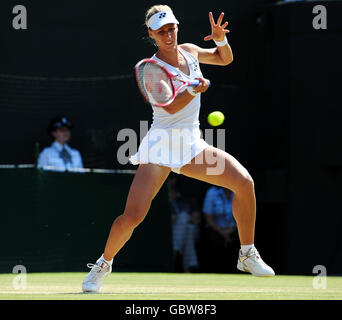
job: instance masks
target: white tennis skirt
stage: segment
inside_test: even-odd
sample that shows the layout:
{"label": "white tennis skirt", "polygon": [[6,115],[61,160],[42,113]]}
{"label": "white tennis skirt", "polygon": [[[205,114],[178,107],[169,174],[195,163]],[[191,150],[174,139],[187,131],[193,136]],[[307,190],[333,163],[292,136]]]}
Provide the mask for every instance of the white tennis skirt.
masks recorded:
{"label": "white tennis skirt", "polygon": [[180,173],[180,168],[187,164],[197,155],[209,146],[207,142],[201,138],[201,133],[198,127],[190,129],[188,128],[173,128],[167,129],[155,128],[151,128],[141,142],[137,153],[131,156],[128,160],[134,165],[146,163],[152,163],[169,167],[175,172]]}

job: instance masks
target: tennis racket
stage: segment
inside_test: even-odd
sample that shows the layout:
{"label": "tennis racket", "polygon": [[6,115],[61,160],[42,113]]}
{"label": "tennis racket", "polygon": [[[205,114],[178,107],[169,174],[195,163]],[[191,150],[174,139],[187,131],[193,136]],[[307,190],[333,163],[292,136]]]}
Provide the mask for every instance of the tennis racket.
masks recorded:
{"label": "tennis racket", "polygon": [[[185,81],[177,77],[177,75],[171,74],[166,68],[156,61],[152,59],[142,59],[135,67],[136,79],[140,90],[146,101],[158,107],[164,107],[172,103],[182,88],[188,86],[196,86],[200,84],[200,80],[193,80]],[[176,80],[182,84],[176,88],[173,83]]]}

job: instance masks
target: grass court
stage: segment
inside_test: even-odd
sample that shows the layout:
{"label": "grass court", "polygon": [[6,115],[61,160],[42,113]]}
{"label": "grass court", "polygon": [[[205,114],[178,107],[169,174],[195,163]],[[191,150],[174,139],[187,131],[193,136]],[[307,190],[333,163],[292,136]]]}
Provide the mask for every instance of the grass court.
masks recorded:
{"label": "grass court", "polygon": [[81,284],[86,273],[32,273],[26,275],[26,289],[20,287],[25,281],[18,282],[18,274],[0,274],[0,300],[104,300],[108,299],[115,300],[342,300],[342,277],[327,277],[325,289],[315,289],[313,285],[315,276],[287,276],[281,275],[270,278],[260,278],[245,274],[197,274],[163,273],[112,273],[105,281],[100,294],[82,294]]}

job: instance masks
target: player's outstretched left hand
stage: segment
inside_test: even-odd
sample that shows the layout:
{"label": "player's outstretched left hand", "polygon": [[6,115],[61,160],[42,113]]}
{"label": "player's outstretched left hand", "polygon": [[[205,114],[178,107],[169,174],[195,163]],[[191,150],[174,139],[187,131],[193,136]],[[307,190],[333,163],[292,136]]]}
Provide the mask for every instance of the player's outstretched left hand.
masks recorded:
{"label": "player's outstretched left hand", "polygon": [[209,35],[205,37],[204,38],[205,41],[213,40],[218,41],[223,41],[227,32],[228,33],[231,32],[227,29],[224,29],[227,27],[228,23],[227,21],[221,25],[224,15],[224,13],[222,12],[219,17],[217,21],[217,23],[215,23],[212,12],[209,12],[209,19],[211,26],[211,35]]}

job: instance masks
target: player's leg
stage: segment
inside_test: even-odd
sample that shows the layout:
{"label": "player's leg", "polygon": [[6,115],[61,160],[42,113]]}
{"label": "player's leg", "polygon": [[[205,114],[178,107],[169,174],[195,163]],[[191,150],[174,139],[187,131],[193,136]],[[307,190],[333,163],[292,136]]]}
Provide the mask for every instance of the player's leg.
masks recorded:
{"label": "player's leg", "polygon": [[108,261],[112,259],[126,242],[128,241],[132,234],[134,229],[143,221],[150,207],[152,201],[158,192],[168,176],[170,172],[170,168],[152,164],[141,164],[138,169],[131,185],[128,195],[125,208],[123,214],[119,216],[114,220],[104,251],[104,258]]}
{"label": "player's leg", "polygon": [[103,255],[97,260],[95,264],[88,264],[91,270],[85,278],[82,284],[83,291],[87,293],[95,293],[99,291],[102,285],[103,280],[111,273],[112,267],[112,260],[117,253],[124,245],[128,241],[132,234],[134,229],[143,221],[149,209],[153,199],[163,184],[169,174],[171,169],[166,167],[150,164],[141,164],[138,169],[131,185],[126,202],[126,205],[123,214],[117,217],[113,223],[108,237]]}
{"label": "player's leg", "polygon": [[229,189],[234,192],[233,203],[233,214],[237,224],[239,237],[242,247],[239,253],[238,266],[238,270],[249,272],[257,276],[273,276],[275,271],[263,262],[258,252],[254,246],[255,223],[256,217],[256,203],[253,180],[247,170],[233,157],[227,153],[214,147],[210,146],[198,155],[188,164],[181,168],[181,174],[190,177]]}
{"label": "player's leg", "polygon": [[181,168],[181,174],[190,177],[229,189],[234,192],[233,203],[233,214],[237,223],[240,241],[242,245],[254,244],[254,236],[256,213],[256,203],[253,180],[248,172],[234,157],[219,149],[210,146],[197,156],[188,164]]}

